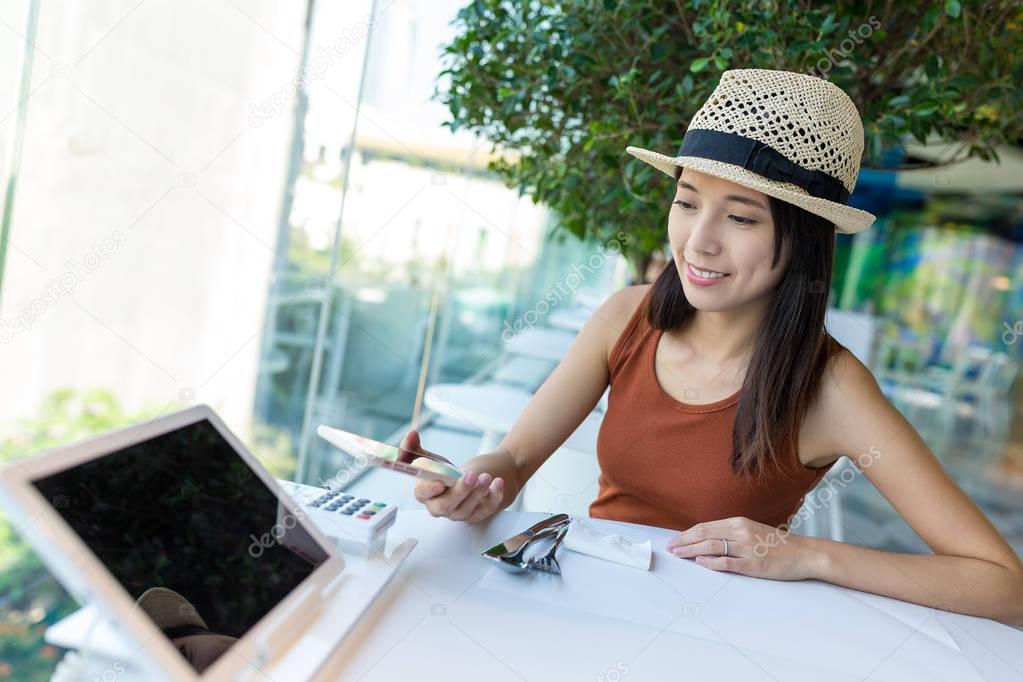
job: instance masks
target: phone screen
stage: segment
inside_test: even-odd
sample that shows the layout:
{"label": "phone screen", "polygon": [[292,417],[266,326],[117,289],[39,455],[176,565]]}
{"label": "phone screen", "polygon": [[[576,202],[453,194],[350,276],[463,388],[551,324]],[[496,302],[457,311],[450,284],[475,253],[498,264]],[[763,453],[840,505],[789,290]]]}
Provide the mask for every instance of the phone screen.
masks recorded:
{"label": "phone screen", "polygon": [[[317,430],[318,434],[332,444],[351,455],[356,457],[361,454],[366,456],[369,464],[417,476],[422,470],[444,478],[446,484],[453,485],[464,473],[456,466],[423,457],[414,452],[367,438],[348,432],[321,425]],[[411,463],[418,458],[418,462],[414,467]]]}

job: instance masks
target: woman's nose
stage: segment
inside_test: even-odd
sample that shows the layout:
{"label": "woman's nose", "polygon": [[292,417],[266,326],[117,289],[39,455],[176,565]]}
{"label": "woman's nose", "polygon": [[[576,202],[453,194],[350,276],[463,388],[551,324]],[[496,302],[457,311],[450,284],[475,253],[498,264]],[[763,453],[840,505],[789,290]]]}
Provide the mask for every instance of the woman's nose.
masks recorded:
{"label": "woman's nose", "polygon": [[692,224],[687,242],[690,251],[714,255],[720,251],[719,236],[714,222],[709,215],[699,216]]}

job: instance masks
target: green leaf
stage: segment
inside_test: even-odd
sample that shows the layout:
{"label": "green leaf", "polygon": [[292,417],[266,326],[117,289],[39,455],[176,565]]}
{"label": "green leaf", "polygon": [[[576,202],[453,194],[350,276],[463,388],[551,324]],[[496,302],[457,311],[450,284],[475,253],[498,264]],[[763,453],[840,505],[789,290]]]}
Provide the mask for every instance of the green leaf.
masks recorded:
{"label": "green leaf", "polygon": [[945,0],[944,6],[945,14],[950,17],[955,18],[959,18],[961,11],[961,3],[957,0]]}
{"label": "green leaf", "polygon": [[694,73],[698,73],[704,70],[712,58],[708,57],[701,57],[692,61],[689,68],[690,72]]}
{"label": "green leaf", "polygon": [[981,81],[977,77],[971,74],[965,73],[963,74],[959,74],[948,80],[947,84],[951,87],[961,91],[968,90],[977,87]]}
{"label": "green leaf", "polygon": [[826,35],[834,29],[836,25],[836,17],[834,13],[829,13],[825,18],[821,25],[820,32],[822,35]]}

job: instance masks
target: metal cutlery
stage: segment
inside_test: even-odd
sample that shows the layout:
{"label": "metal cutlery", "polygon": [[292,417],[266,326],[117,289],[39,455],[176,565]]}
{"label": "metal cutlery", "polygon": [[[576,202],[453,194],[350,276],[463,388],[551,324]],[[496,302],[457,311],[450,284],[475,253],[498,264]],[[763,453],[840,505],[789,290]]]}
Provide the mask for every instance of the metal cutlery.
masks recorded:
{"label": "metal cutlery", "polygon": [[542,529],[534,535],[533,541],[543,538],[553,536],[554,540],[546,554],[538,559],[525,559],[524,554],[527,548],[532,545],[532,541],[524,545],[516,552],[511,555],[484,556],[495,561],[501,569],[511,573],[521,573],[533,570],[538,570],[560,575],[561,569],[556,559],[555,554],[569,528],[570,523],[564,523],[559,525]]}
{"label": "metal cutlery", "polygon": [[526,562],[530,568],[560,575],[561,569],[556,557],[556,553],[569,529],[571,523],[567,523],[559,527],[559,528],[552,544],[544,556],[537,559],[531,559]]}
{"label": "metal cutlery", "polygon": [[[525,553],[531,543],[527,542],[520,547],[517,551],[507,555],[490,555],[483,552],[483,557],[496,561],[499,567],[504,570],[511,573],[519,573],[531,570],[532,564],[524,558]],[[539,531],[533,536],[533,540],[556,535],[562,526],[556,526],[543,529]]]}
{"label": "metal cutlery", "polygon": [[502,569],[515,573],[529,570],[530,566],[524,558],[525,552],[531,542],[536,539],[553,535],[570,522],[570,517],[566,514],[558,514],[547,518],[525,530],[490,548],[480,553],[482,557],[497,562]]}
{"label": "metal cutlery", "polygon": [[555,528],[571,520],[567,514],[561,513],[546,518],[522,532],[518,533],[490,548],[480,553],[487,558],[495,558],[499,556],[509,557],[518,552],[535,537],[539,532],[551,527]]}

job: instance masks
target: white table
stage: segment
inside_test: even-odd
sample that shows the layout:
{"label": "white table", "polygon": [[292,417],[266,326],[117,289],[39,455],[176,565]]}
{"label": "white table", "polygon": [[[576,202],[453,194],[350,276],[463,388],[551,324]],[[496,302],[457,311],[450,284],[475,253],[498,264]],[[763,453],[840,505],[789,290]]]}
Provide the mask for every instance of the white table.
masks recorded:
{"label": "white table", "polygon": [[[440,414],[483,432],[484,436],[479,448],[481,453],[493,450],[518,419],[532,397],[532,393],[513,387],[489,383],[485,384],[435,384],[426,391],[424,401],[428,408]],[[586,452],[596,452],[596,441],[600,420],[587,418],[568,438],[565,443],[566,447]]]}
{"label": "white table", "polygon": [[571,309],[556,310],[549,315],[548,321],[553,327],[573,332],[579,332],[585,325],[593,315],[593,311],[583,308],[573,308]]}
{"label": "white table", "polygon": [[[783,582],[714,572],[663,552],[663,545],[676,531],[587,518],[603,532],[618,533],[636,542],[651,539],[654,556],[650,572],[563,550],[559,554],[563,576],[538,573],[510,575],[480,557],[479,552],[546,516],[540,513],[506,511],[476,526],[435,517],[418,509],[402,510],[388,537],[386,557],[350,557],[346,580],[330,607],[338,617],[323,620],[287,654],[288,665],[253,679],[307,679],[300,669],[321,659],[301,657],[344,632],[345,621],[358,612],[363,614],[313,677],[316,681],[467,680],[548,680],[552,679],[641,680],[871,680],[980,682],[1023,679],[1023,632],[984,619],[952,614],[813,581]],[[112,661],[95,658],[94,669],[103,675]],[[135,645],[110,660],[128,660]],[[412,549],[401,562],[399,546]],[[361,602],[377,596],[364,611]],[[144,678],[125,674],[124,681]]]}
{"label": "white table", "polygon": [[1023,633],[990,620],[952,614],[813,581],[770,581],[711,571],[662,551],[674,531],[593,519],[588,522],[636,541],[651,538],[655,556],[648,572],[564,550],[558,554],[564,575],[505,573],[478,556],[480,551],[542,518],[544,514],[506,511],[481,524],[471,525],[430,516],[425,510],[402,510],[389,538],[389,545],[408,535],[418,538],[417,546],[316,679],[386,681],[406,679],[485,680],[813,680],[953,680],[957,682],[1023,679]]}
{"label": "white table", "polygon": [[543,329],[531,329],[518,334],[509,340],[504,347],[507,354],[519,355],[557,362],[561,360],[570,348],[575,338],[575,334],[559,330]]}
{"label": "white table", "polygon": [[495,383],[521,388],[534,393],[551,373],[556,365],[555,361],[539,359],[525,356],[510,355],[502,358],[502,363],[494,370],[493,379]]}

